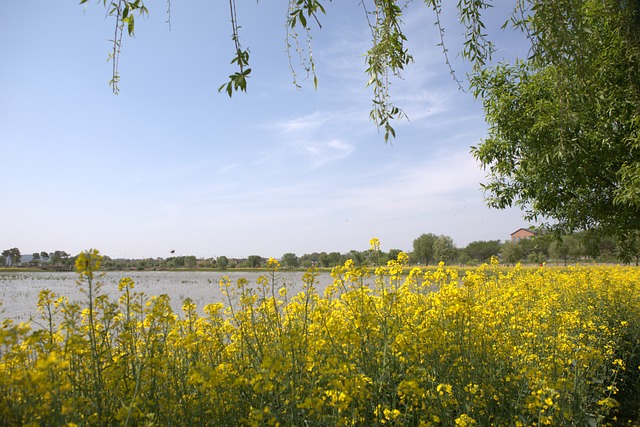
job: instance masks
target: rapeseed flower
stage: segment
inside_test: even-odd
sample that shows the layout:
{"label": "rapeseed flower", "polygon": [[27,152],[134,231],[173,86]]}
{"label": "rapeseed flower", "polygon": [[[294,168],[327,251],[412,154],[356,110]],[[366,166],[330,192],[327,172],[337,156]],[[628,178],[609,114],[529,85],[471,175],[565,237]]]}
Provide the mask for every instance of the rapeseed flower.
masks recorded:
{"label": "rapeseed flower", "polygon": [[[255,283],[223,277],[219,285],[227,301],[205,305],[202,317],[194,302],[186,298],[180,314],[173,313],[168,295],[149,297],[135,291],[133,280],[124,277],[118,285],[120,296],[113,301],[100,293],[93,276],[100,264],[97,250],[79,255],[77,264],[81,285],[94,291],[84,302],[75,303],[46,291],[39,296],[39,308],[46,330],[39,331],[4,320],[0,329],[0,393],[0,417],[9,425],[116,425],[310,425],[414,425],[429,426],[588,425],[622,417],[632,378],[637,378],[638,342],[640,335],[640,271],[624,267],[503,268],[495,261],[464,273],[440,263],[436,270],[413,268],[406,272],[408,257],[404,253],[373,270],[349,260],[332,270],[333,283],[322,296],[316,292],[318,270],[310,270],[302,276],[302,292],[291,296],[291,287],[280,279],[277,260],[267,262],[270,270]],[[379,241],[371,239],[372,250],[379,250]]]}

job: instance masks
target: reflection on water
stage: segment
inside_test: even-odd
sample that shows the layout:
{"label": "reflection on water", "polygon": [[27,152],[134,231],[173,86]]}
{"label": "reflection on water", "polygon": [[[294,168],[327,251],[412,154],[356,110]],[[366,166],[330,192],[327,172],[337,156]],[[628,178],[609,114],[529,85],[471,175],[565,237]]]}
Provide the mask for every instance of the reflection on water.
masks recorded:
{"label": "reflection on water", "polygon": [[[150,271],[120,271],[118,272],[106,272],[100,280],[102,284],[102,292],[114,298],[118,296],[118,282],[123,277],[131,277],[135,283],[134,292],[145,292],[149,297],[164,294],[170,295],[173,310],[180,314],[182,301],[190,297],[201,313],[204,305],[215,302],[226,302],[226,298],[220,292],[218,282],[226,274],[234,284],[239,278],[245,278],[250,285],[255,285],[257,277],[266,273],[225,271],[201,272],[196,271],[180,272]],[[71,272],[0,272],[0,319],[9,318],[22,322],[38,317],[37,307],[38,293],[47,288],[59,296],[66,296],[71,301],[82,301],[86,296],[79,291],[76,274]],[[286,284],[292,296],[302,288],[302,272],[277,272],[278,284]],[[319,273],[317,290],[320,294],[332,280],[329,273]]]}

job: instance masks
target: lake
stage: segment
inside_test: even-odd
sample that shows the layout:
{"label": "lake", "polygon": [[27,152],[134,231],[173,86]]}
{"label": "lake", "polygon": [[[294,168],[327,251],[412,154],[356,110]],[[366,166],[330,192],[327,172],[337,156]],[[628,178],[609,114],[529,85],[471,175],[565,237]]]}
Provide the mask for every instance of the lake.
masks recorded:
{"label": "lake", "polygon": [[[171,271],[108,271],[100,280],[103,284],[101,292],[115,298],[118,294],[118,283],[122,277],[131,277],[135,283],[134,291],[143,292],[150,297],[165,294],[169,295],[173,310],[180,315],[183,300],[190,297],[202,315],[204,305],[215,302],[227,302],[219,289],[219,280],[226,274],[234,284],[239,278],[246,278],[250,285],[255,285],[257,278],[266,272],[206,271],[208,272],[192,271],[179,272]],[[47,288],[59,296],[66,296],[71,302],[84,300],[85,295],[81,293],[76,282],[78,274],[71,272],[0,272],[0,319],[11,318],[18,322],[24,322],[38,317],[37,304],[39,291]],[[278,284],[286,283],[291,295],[296,294],[302,287],[303,271],[295,272],[278,272]],[[321,294],[332,281],[330,273],[324,272],[318,275],[317,291]]]}

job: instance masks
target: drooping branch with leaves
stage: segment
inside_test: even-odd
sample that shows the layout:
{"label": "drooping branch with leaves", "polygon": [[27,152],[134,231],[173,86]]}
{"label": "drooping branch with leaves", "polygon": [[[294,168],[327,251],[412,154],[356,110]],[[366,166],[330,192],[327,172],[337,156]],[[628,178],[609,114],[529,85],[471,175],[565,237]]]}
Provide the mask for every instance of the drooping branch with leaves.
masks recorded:
{"label": "drooping branch with leaves", "polygon": [[[407,47],[402,18],[403,13],[412,0],[360,0],[360,4],[371,33],[371,48],[365,53],[368,79],[366,83],[372,92],[372,108],[370,116],[375,125],[383,131],[385,141],[395,136],[394,123],[406,116],[394,102],[391,93],[391,86],[394,79],[400,78],[405,68],[413,59]],[[312,46],[312,34],[314,27],[322,30],[322,16],[326,14],[326,0],[288,0],[286,22],[287,32],[286,45],[294,84],[300,88],[300,80],[296,71],[299,63],[306,78],[311,78],[316,89],[318,84]],[[465,40],[461,52],[462,56],[471,60],[476,68],[481,67],[491,56],[493,46],[486,36],[482,20],[483,12],[492,5],[490,0],[463,0],[458,3],[459,19],[464,28]],[[114,93],[119,93],[119,62],[123,44],[123,35],[133,36],[136,24],[135,16],[146,16],[149,12],[142,0],[99,0],[107,10],[108,15],[114,18],[114,32],[112,49],[109,55],[112,65],[112,77],[110,84]],[[250,72],[250,49],[240,44],[240,24],[235,0],[229,0],[228,5],[230,16],[232,45],[234,53],[230,62],[236,69],[218,89],[229,96],[238,91],[246,91]],[[440,13],[443,5],[441,0],[426,0],[425,5],[434,11],[434,20],[443,36],[444,28],[440,20]],[[441,44],[446,62],[450,65],[443,39]],[[167,12],[170,23],[171,0],[167,0]],[[451,70],[461,88],[463,85]],[[89,0],[80,0],[81,5]],[[300,34],[305,38],[300,41]]]}
{"label": "drooping branch with leaves", "polygon": [[[513,0],[511,15],[501,28],[520,31],[529,42],[528,50],[514,63],[492,63],[492,56],[496,48],[487,35],[495,29],[486,29],[487,12],[495,3],[491,0],[459,0],[456,5],[439,0],[424,0],[424,6],[433,11],[433,21],[438,29],[443,57],[459,87],[464,89],[468,84],[451,68],[441,16],[445,7],[456,8],[463,39],[457,53],[471,63],[469,84],[472,93],[483,102],[489,129],[488,137],[471,149],[472,153],[489,173],[484,187],[489,205],[500,209],[516,205],[526,210],[526,219],[553,222],[563,231],[594,229],[623,238],[640,229],[640,2],[624,0]],[[372,103],[370,118],[383,133],[385,141],[396,136],[395,123],[406,116],[393,100],[392,84],[412,61],[402,18],[412,0],[358,0],[371,33],[370,48],[365,52],[367,85],[371,91]],[[300,86],[299,69],[318,86],[312,46],[312,32],[321,28],[330,0],[288,0],[286,17],[288,58],[295,86]],[[111,57],[113,69],[112,88],[117,94],[120,77],[118,69],[124,34],[134,35],[135,17],[149,13],[142,0],[99,0],[115,20]],[[236,69],[219,89],[231,96],[238,91],[246,91],[251,70],[249,48],[240,44],[240,27],[235,0],[229,0],[233,55],[231,63]]]}

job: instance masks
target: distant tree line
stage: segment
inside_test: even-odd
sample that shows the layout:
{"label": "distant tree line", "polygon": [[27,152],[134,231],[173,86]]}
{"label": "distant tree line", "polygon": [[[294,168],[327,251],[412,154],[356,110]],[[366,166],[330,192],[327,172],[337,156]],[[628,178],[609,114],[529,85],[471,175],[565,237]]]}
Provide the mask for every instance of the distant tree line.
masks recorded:
{"label": "distant tree line", "polygon": [[499,240],[473,241],[463,248],[456,248],[451,237],[443,235],[424,234],[414,240],[410,260],[415,264],[427,265],[443,261],[448,264],[474,265],[489,262],[494,255],[504,264],[524,263],[529,264],[540,264],[549,262],[565,265],[578,262],[621,263],[638,265],[640,258],[640,233],[636,233],[621,241],[613,236],[587,231],[583,231],[566,235],[540,229],[536,236],[532,238],[503,242]]}
{"label": "distant tree line", "polygon": [[[540,230],[535,237],[517,241],[483,240],[471,242],[463,248],[458,248],[450,236],[427,233],[421,235],[413,241],[412,251],[407,251],[410,264],[426,266],[435,265],[442,261],[449,265],[473,266],[488,262],[495,256],[504,264],[511,265],[517,263],[534,264],[551,263],[562,265],[579,262],[621,263],[638,265],[640,261],[640,232],[621,242],[613,237],[586,231],[565,235]],[[245,258],[231,258],[224,256],[205,258],[190,255],[165,258],[128,259],[104,257],[103,267],[108,270],[122,270],[225,269],[260,268],[266,266],[267,258],[257,255],[251,255]],[[291,252],[283,254],[279,259],[282,267],[287,269],[328,268],[342,264],[350,258],[358,266],[385,265],[390,259],[396,259],[401,249],[391,249],[387,251],[369,249],[362,251],[353,249],[345,253],[335,252],[315,252],[299,256]],[[25,256],[16,248],[3,250],[0,259],[0,267],[24,267],[67,270],[73,269],[75,258],[64,251],[38,252]]]}
{"label": "distant tree line", "polygon": [[61,269],[72,269],[75,258],[70,256],[67,252],[59,250],[51,252],[41,251],[43,252],[35,252],[29,255],[25,255],[17,248],[12,248],[3,250],[0,259],[0,267],[37,267]]}

